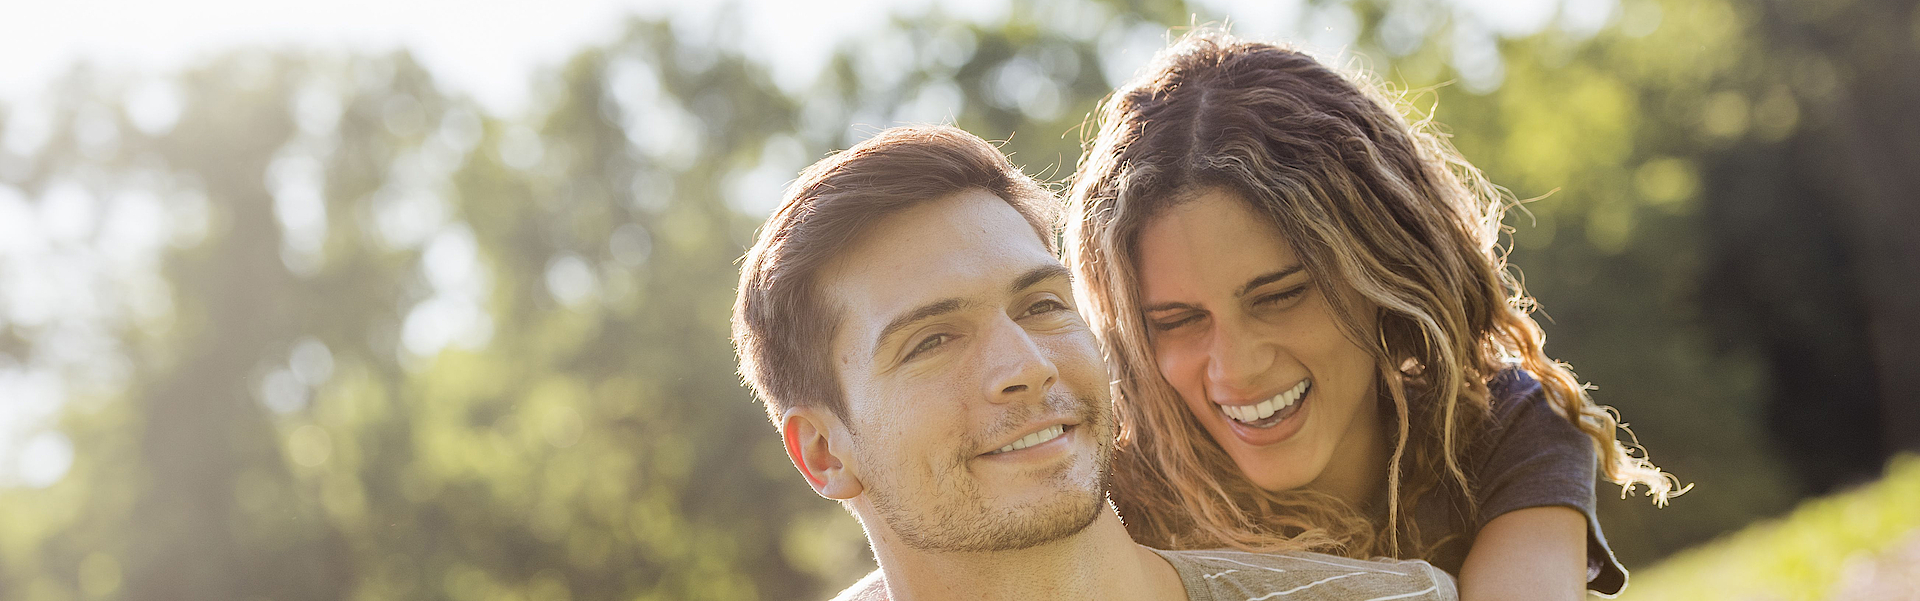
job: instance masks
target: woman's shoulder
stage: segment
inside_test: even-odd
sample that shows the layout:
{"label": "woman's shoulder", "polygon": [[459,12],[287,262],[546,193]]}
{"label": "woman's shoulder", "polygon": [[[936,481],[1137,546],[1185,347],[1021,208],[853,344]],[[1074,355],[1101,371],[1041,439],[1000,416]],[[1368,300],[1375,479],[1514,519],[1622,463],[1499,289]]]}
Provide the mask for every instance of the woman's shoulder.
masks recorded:
{"label": "woman's shoulder", "polygon": [[[1522,492],[1526,496],[1557,489],[1579,489],[1576,496],[1590,496],[1595,457],[1593,439],[1554,407],[1539,381],[1519,366],[1509,366],[1488,382],[1489,419],[1470,455],[1469,468],[1482,503],[1495,502],[1504,493]],[[1563,486],[1571,482],[1587,486]]]}
{"label": "woman's shoulder", "polygon": [[1488,396],[1485,417],[1478,438],[1481,453],[1491,452],[1498,447],[1529,447],[1558,441],[1563,444],[1590,444],[1590,438],[1554,402],[1542,384],[1533,374],[1516,364],[1510,364],[1487,381]]}
{"label": "woman's shoulder", "polygon": [[[1469,467],[1482,480],[1499,480],[1508,471],[1530,472],[1551,466],[1552,470],[1590,470],[1593,459],[1592,440],[1572,421],[1556,410],[1541,383],[1532,374],[1516,365],[1510,365],[1488,381],[1488,417],[1470,454]],[[1557,457],[1560,461],[1546,461]]]}
{"label": "woman's shoulder", "polygon": [[1545,409],[1550,412],[1543,385],[1529,372],[1518,364],[1508,364],[1487,381],[1489,413],[1494,424],[1503,424],[1512,419],[1518,414],[1533,409]]}
{"label": "woman's shoulder", "polygon": [[1544,506],[1564,506],[1580,511],[1588,525],[1587,545],[1589,588],[1603,594],[1616,594],[1624,584],[1627,572],[1613,556],[1596,516],[1594,490],[1597,456],[1594,439],[1558,410],[1534,375],[1512,364],[1488,381],[1490,419],[1474,468],[1476,507],[1475,531],[1495,517],[1524,508]]}

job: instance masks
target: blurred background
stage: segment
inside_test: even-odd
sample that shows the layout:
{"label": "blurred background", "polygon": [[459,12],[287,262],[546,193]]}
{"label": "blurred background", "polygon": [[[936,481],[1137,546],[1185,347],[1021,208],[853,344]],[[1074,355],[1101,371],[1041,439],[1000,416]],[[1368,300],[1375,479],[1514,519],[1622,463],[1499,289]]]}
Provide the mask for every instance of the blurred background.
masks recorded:
{"label": "blurred background", "polygon": [[772,0],[710,5],[660,1],[235,4],[185,1],[155,5],[90,1],[0,7],[0,340],[0,599],[493,599],[824,599],[873,567],[856,522],[793,473],[763,412],[736,377],[726,329],[738,258],[786,182],[808,163],[896,123],[950,122],[996,141],[1032,174],[1054,182],[1070,176],[1093,104],[1191,23],[1227,23],[1242,37],[1297,42],[1341,65],[1370,70],[1443,125],[1466,156],[1528,205],[1509,215],[1514,260],[1543,306],[1550,354],[1570,362],[1625,419],[1658,464],[1697,486],[1665,510],[1601,487],[1602,524],[1634,577],[1627,598],[1901,598],[1920,587],[1920,460],[1900,453],[1920,449],[1920,235],[1920,9],[1913,0],[861,0],[815,6]]}

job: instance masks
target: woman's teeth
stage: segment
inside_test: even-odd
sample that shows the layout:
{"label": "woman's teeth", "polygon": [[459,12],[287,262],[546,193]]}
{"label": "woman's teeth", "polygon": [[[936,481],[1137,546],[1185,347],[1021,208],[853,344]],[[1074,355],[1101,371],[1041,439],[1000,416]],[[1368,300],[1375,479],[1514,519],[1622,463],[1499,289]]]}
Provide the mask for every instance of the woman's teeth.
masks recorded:
{"label": "woman's teeth", "polygon": [[1303,396],[1310,386],[1310,380],[1303,380],[1294,387],[1258,404],[1230,406],[1221,404],[1221,408],[1228,417],[1243,423],[1256,422],[1271,417],[1276,413],[1293,405]]}
{"label": "woman's teeth", "polygon": [[1019,450],[1049,441],[1060,436],[1064,433],[1064,425],[1055,425],[1026,436],[989,454],[999,454]]}

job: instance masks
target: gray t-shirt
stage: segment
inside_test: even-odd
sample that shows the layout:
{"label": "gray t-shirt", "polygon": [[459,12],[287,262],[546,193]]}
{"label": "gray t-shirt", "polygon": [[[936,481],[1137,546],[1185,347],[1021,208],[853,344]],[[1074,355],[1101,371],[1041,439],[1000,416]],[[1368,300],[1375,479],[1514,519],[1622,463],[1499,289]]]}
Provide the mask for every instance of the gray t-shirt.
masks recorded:
{"label": "gray t-shirt", "polygon": [[1508,368],[1489,381],[1490,419],[1480,436],[1470,444],[1463,466],[1474,489],[1476,511],[1470,516],[1457,501],[1458,494],[1437,489],[1422,497],[1413,512],[1422,541],[1443,541],[1427,557],[1435,566],[1457,575],[1477,533],[1487,522],[1505,513],[1532,507],[1565,506],[1581,512],[1587,521],[1588,589],[1604,595],[1617,594],[1626,585],[1627,573],[1611,552],[1595,514],[1594,488],[1597,459],[1592,439],[1552,409],[1539,382],[1522,369]]}
{"label": "gray t-shirt", "polygon": [[[1453,577],[1423,561],[1386,559],[1358,560],[1307,552],[1259,553],[1217,549],[1213,550],[1168,551],[1154,550],[1176,570],[1190,601],[1363,601],[1412,600],[1457,601],[1458,595]],[[877,569],[835,597],[834,601],[886,601],[888,597],[882,573]]]}
{"label": "gray t-shirt", "polygon": [[1309,601],[1458,600],[1458,595],[1453,577],[1424,561],[1384,559],[1358,560],[1314,553],[1254,553],[1222,549],[1184,551],[1155,551],[1176,568],[1186,590],[1189,601],[1255,601],[1266,600]]}

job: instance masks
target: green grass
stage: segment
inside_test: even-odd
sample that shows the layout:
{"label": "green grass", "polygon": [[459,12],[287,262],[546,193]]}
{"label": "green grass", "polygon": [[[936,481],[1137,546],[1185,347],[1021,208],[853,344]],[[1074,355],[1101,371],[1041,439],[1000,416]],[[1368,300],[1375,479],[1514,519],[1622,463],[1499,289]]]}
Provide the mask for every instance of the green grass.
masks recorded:
{"label": "green grass", "polygon": [[1902,543],[1912,544],[1920,534],[1920,456],[1902,455],[1892,459],[1882,480],[1857,489],[1808,501],[1783,518],[1753,525],[1701,546],[1677,554],[1663,562],[1632,574],[1629,586],[1619,599],[1630,601],[1725,599],[1813,600],[1831,598],[1851,559],[1879,555]]}

